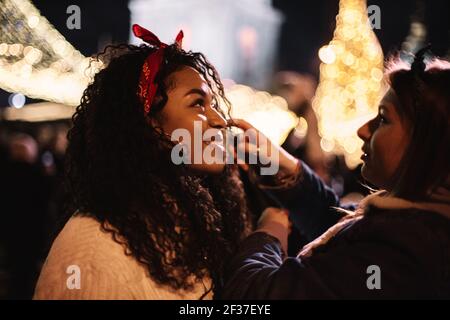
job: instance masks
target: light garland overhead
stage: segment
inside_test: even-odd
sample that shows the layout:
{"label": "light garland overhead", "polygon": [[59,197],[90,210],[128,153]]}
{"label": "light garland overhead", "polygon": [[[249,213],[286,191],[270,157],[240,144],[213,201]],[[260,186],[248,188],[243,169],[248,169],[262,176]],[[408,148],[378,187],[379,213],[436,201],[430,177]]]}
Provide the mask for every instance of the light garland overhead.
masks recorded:
{"label": "light garland overhead", "polygon": [[383,55],[382,50],[370,25],[367,13],[367,5],[365,0],[341,0],[333,40],[327,45],[320,49],[319,56],[322,62],[320,69],[320,82],[313,103],[313,107],[317,114],[319,122],[319,133],[321,137],[321,146],[324,151],[345,155],[346,164],[350,167],[354,167],[360,163],[362,141],[358,138],[356,133],[358,128],[375,114],[383,91],[382,83],[383,79]]}
{"label": "light garland overhead", "polygon": [[0,87],[6,91],[19,92],[29,97],[71,105],[77,105],[83,92],[93,75],[101,66],[98,62],[90,63],[90,58],[84,56],[69,43],[28,0],[3,0],[0,9]]}

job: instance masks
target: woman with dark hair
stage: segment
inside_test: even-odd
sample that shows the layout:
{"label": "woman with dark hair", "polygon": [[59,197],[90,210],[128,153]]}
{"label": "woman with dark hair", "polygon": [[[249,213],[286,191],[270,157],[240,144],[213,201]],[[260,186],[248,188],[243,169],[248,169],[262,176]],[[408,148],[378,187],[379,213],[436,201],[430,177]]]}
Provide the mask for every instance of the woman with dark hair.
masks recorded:
{"label": "woman with dark hair", "polygon": [[[288,210],[272,208],[266,210],[261,217],[257,230],[245,240],[227,268],[226,283],[222,297],[237,299],[340,299],[450,298],[450,63],[436,59],[426,65],[424,59],[425,50],[421,50],[410,68],[399,63],[392,64],[387,74],[390,89],[381,102],[378,115],[359,129],[358,135],[364,141],[362,174],[365,179],[382,190],[369,195],[357,207],[341,206],[339,198],[303,163],[285,156],[285,152],[280,150],[280,174],[284,175],[285,183],[278,186],[280,190],[271,191]],[[312,241],[303,248],[297,257],[285,257],[288,229],[288,215],[301,231]],[[248,123],[236,119],[235,124],[244,129],[251,127]],[[259,145],[259,148],[274,148],[273,144]],[[256,146],[247,144],[247,151],[253,151]]]}
{"label": "woman with dark hair", "polygon": [[[196,128],[213,131],[220,138],[227,125],[224,115],[218,105],[219,99],[227,104],[222,84],[216,71],[201,53],[187,52],[181,49],[181,31],[173,45],[166,45],[150,32],[134,24],[133,33],[150,45],[136,46],[124,44],[107,48],[99,57],[109,60],[107,66],[95,75],[94,81],[86,89],[73,117],[73,126],[68,135],[69,143],[66,156],[67,177],[76,213],[72,215],[54,242],[42,270],[35,292],[34,299],[188,299],[211,298],[213,293],[220,289],[224,261],[233,253],[250,228],[249,216],[236,166],[219,161],[175,165],[171,151],[179,142],[187,145],[188,141],[172,141],[171,133],[179,128],[194,136]],[[213,145],[215,141],[203,141],[202,147]]]}

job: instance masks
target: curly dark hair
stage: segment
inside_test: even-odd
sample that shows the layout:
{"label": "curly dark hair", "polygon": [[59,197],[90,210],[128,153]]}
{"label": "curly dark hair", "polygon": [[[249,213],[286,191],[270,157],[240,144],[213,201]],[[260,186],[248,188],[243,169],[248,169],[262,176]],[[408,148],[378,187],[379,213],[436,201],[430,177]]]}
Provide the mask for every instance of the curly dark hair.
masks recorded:
{"label": "curly dark hair", "polygon": [[216,294],[221,286],[221,276],[224,263],[252,227],[237,166],[228,164],[223,173],[217,176],[194,176],[185,165],[174,165],[171,160],[170,151],[173,144],[161,131],[149,125],[149,118],[158,117],[167,101],[167,90],[171,85],[169,76],[186,65],[194,68],[206,79],[215,99],[227,102],[222,84],[216,71],[201,53],[187,52],[174,45],[169,46],[165,49],[163,65],[157,75],[158,90],[149,115],[144,115],[144,108],[137,94],[138,81],[144,60],[156,49],[146,45],[137,46],[122,44],[108,47],[96,57],[108,65],[95,75],[93,82],[86,89],[73,117],[73,126],[67,135],[69,143],[66,156],[66,173],[69,190],[72,198],[71,208],[78,211],[74,214],[92,216],[100,222],[104,230],[112,233],[114,240],[125,246],[125,252],[146,266],[151,277],[158,283],[168,285],[175,289],[190,289],[194,283],[206,276],[212,277],[212,286],[204,295],[212,289]]}

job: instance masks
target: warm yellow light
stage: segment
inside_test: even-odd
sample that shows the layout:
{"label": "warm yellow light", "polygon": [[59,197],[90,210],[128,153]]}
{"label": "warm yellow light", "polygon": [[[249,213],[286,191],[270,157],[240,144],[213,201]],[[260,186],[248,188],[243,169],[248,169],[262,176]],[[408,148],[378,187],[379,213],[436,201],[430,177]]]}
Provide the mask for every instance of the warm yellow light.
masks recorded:
{"label": "warm yellow light", "polygon": [[307,121],[304,117],[300,117],[298,120],[298,123],[296,127],[295,126],[294,135],[297,137],[301,139],[305,138],[308,132],[308,125]]}
{"label": "warm yellow light", "polygon": [[39,16],[35,15],[31,15],[28,19],[28,26],[32,29],[36,27],[39,23],[40,19],[39,20]]}
{"label": "warm yellow light", "polygon": [[16,43],[9,46],[9,54],[13,56],[18,56],[22,53],[23,47],[23,45],[21,44]]}
{"label": "warm yellow light", "polygon": [[332,47],[330,46],[323,46],[319,51],[319,57],[323,63],[327,64],[331,64],[335,62],[336,58],[336,54],[334,52]]}
{"label": "warm yellow light", "polygon": [[0,46],[0,55],[5,55],[8,51],[9,47],[8,44],[4,43],[1,43]]}
{"label": "warm yellow light", "polygon": [[345,54],[344,58],[343,59],[343,63],[348,66],[350,66],[354,64],[355,62],[355,58],[353,54],[349,52],[350,53]]}
{"label": "warm yellow light", "polygon": [[[382,93],[383,67],[383,54],[376,38],[368,22],[366,0],[341,0],[334,37],[330,44],[323,47],[319,53],[319,57],[323,63],[320,67],[320,82],[313,103],[313,107],[316,112],[318,119],[319,134],[321,135],[321,146],[324,151],[344,154],[347,165],[353,167],[360,163],[360,149],[362,141],[356,135],[357,129],[375,112]],[[327,63],[327,48],[331,48],[336,57],[331,65]]]}
{"label": "warm yellow light", "polygon": [[338,77],[339,73],[339,68],[335,65],[325,65],[322,70],[325,75],[329,78],[334,79]]}
{"label": "warm yellow light", "polygon": [[[96,72],[104,66],[100,63],[93,64],[90,69],[88,64],[82,62],[89,59],[85,57],[78,51],[42,16],[29,0],[3,0],[0,9],[0,16],[4,17],[2,24],[14,31],[18,21],[23,21],[22,28],[13,32],[0,32],[0,88],[12,92],[20,92],[29,97],[71,105],[79,104],[82,93]],[[1,60],[1,56],[9,58]]]}
{"label": "warm yellow light", "polygon": [[335,146],[334,142],[333,140],[329,140],[324,138],[322,138],[320,142],[320,145],[322,149],[326,152],[332,152],[334,150]]}
{"label": "warm yellow light", "polygon": [[[267,92],[261,91],[257,91],[247,86],[241,85],[234,85],[226,90],[226,95],[232,105],[231,112],[231,117],[245,119],[262,132],[270,139],[276,143],[281,144],[286,138],[289,132],[297,125],[298,121],[297,117],[292,112],[288,110],[288,106],[286,100],[278,96],[273,96]],[[303,122],[301,130],[305,129]]]}
{"label": "warm yellow light", "polygon": [[378,83],[382,81],[384,75],[382,70],[378,68],[373,68],[371,71],[372,80],[373,80]]}

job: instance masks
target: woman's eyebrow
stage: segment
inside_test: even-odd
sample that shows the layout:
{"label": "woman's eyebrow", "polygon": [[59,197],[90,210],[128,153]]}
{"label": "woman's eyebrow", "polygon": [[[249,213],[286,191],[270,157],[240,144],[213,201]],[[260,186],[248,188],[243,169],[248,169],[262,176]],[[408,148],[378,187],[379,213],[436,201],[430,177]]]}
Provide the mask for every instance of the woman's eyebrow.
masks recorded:
{"label": "woman's eyebrow", "polygon": [[385,113],[389,113],[388,106],[387,108],[386,104],[381,104],[379,107],[379,112],[382,111]]}
{"label": "woman's eyebrow", "polygon": [[202,96],[202,97],[206,97],[207,95],[207,93],[202,89],[198,88],[194,88],[190,90],[184,95],[186,96],[192,94],[198,94]]}

